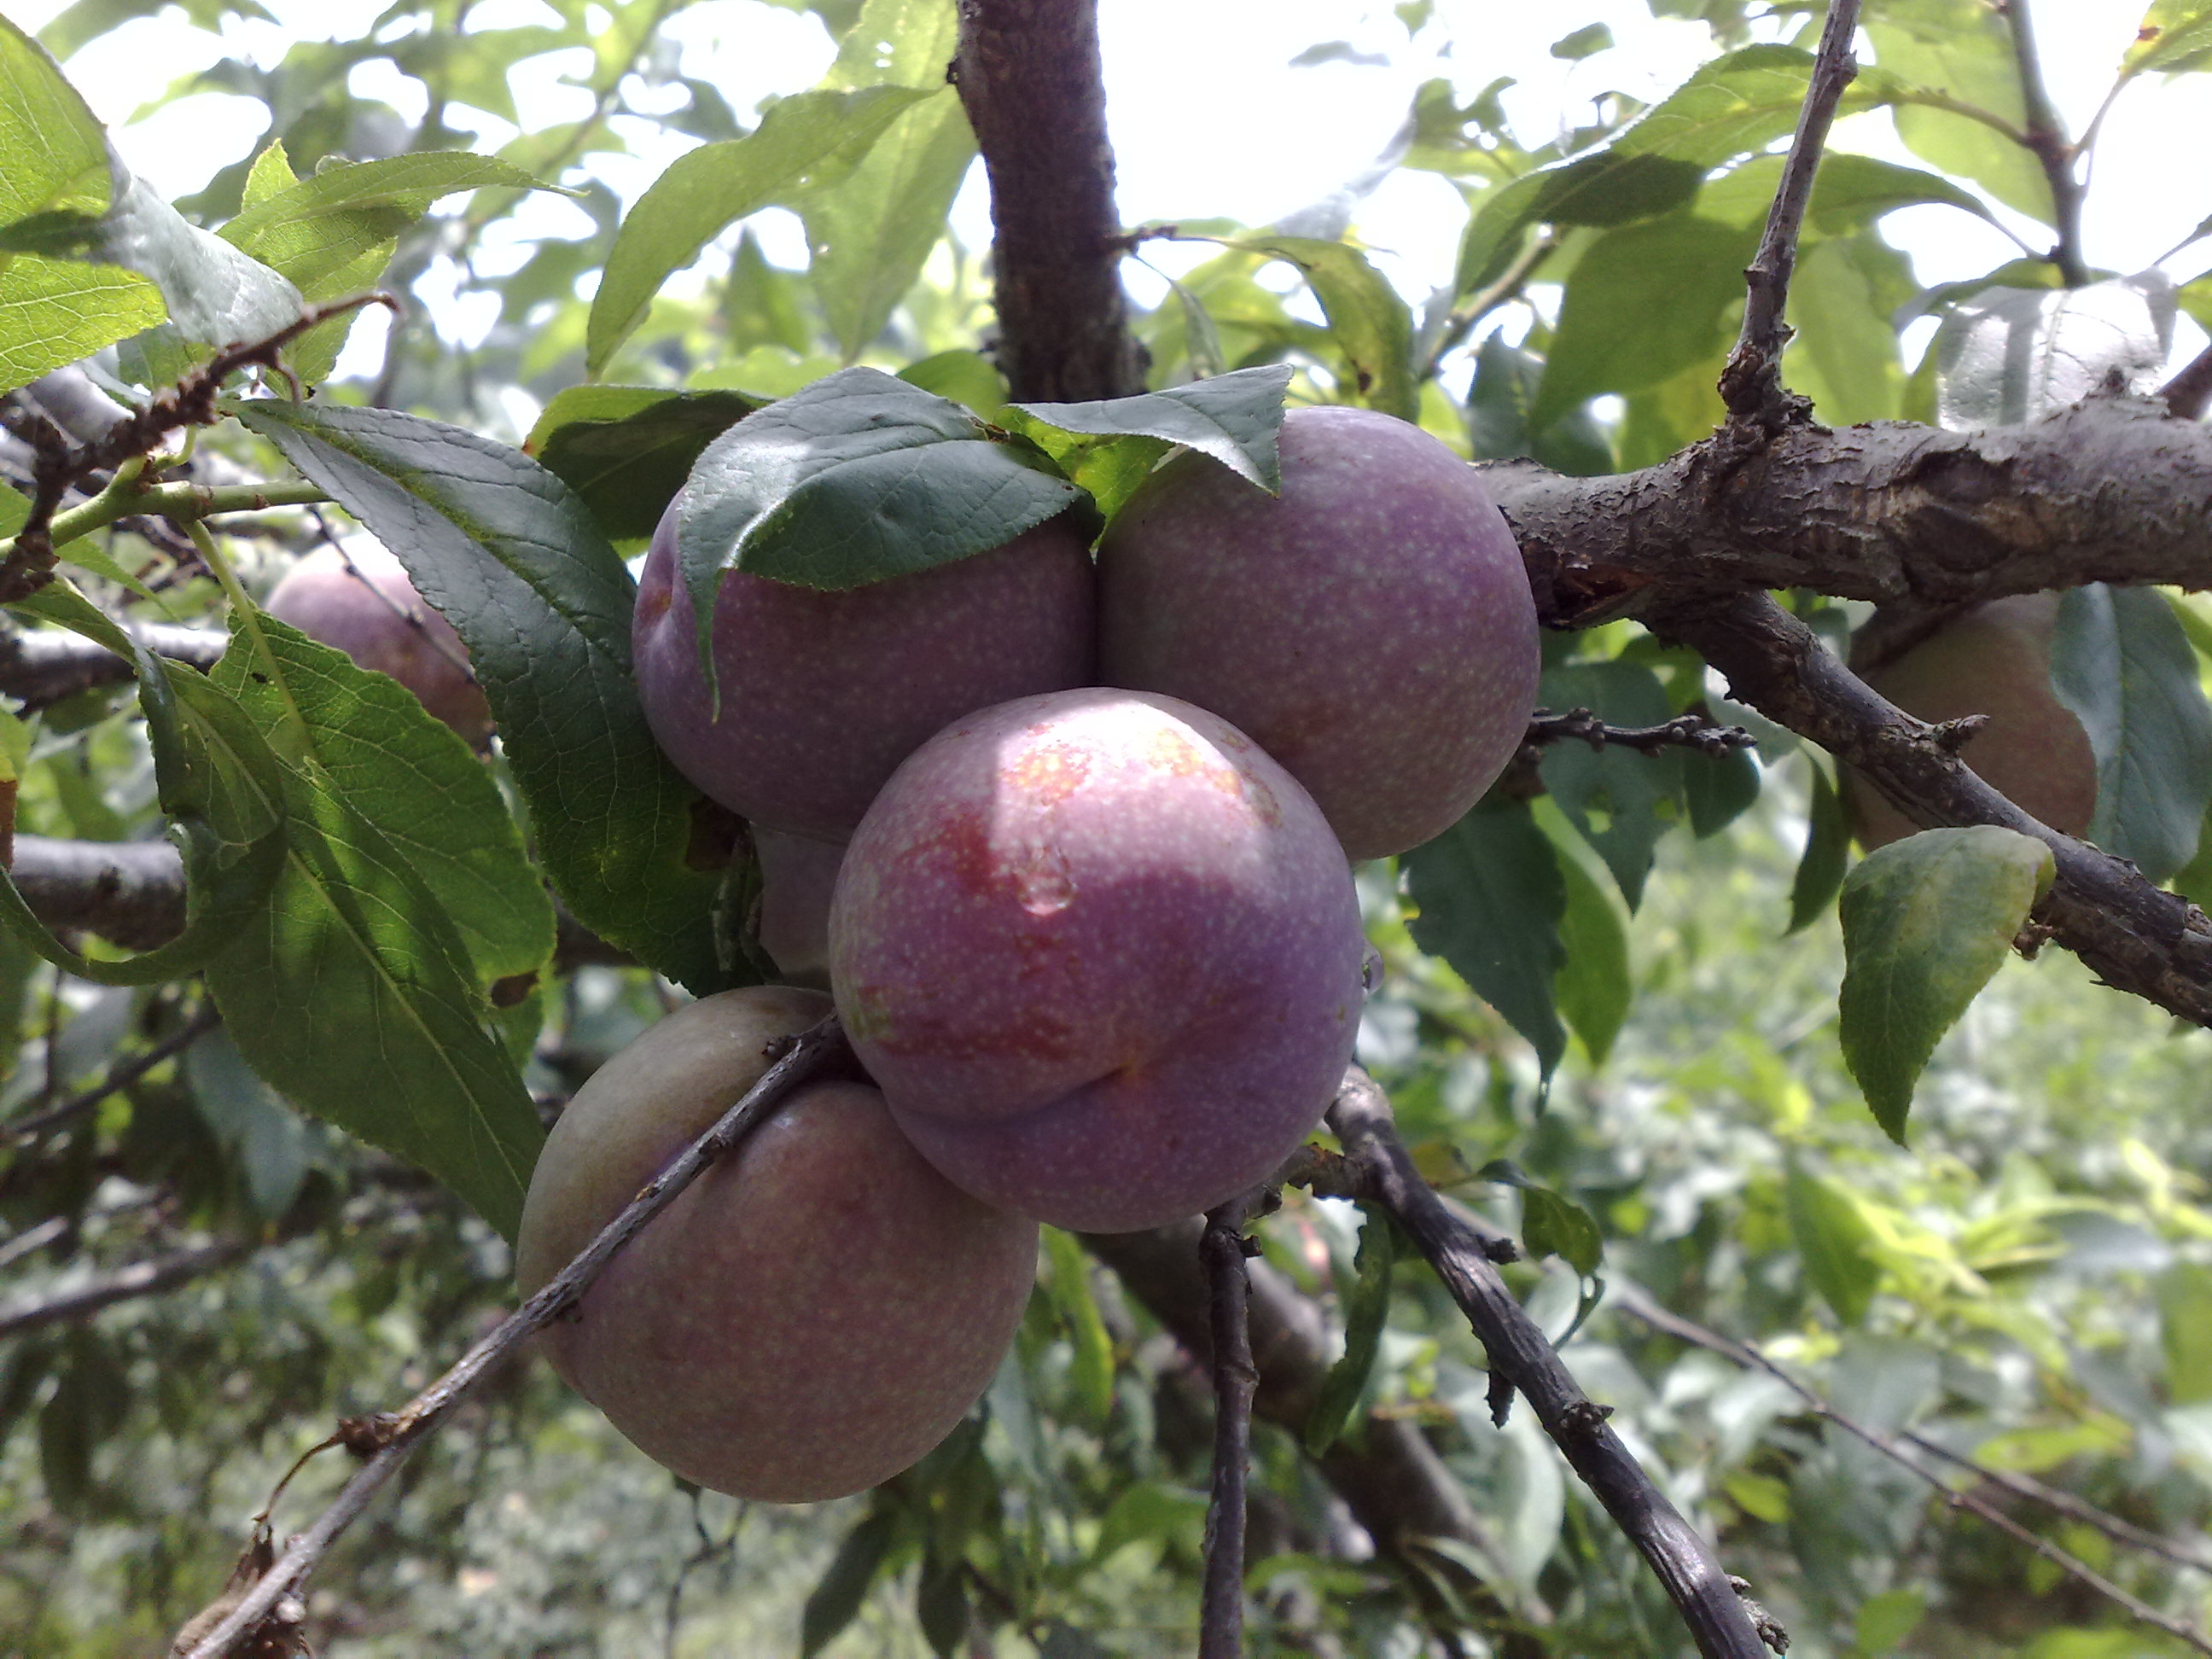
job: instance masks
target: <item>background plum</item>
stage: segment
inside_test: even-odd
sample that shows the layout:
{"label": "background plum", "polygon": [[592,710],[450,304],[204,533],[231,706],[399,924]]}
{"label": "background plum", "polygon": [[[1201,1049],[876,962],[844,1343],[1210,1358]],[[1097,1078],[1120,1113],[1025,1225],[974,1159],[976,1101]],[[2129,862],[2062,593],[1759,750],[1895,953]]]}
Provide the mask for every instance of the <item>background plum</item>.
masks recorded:
{"label": "background plum", "polygon": [[751,832],[762,872],[758,942],[786,978],[795,983],[827,985],[828,922],[836,878],[844,854],[844,846],[757,827]]}
{"label": "background plum", "polygon": [[1218,716],[1164,696],[1097,688],[1024,699],[961,719],[915,753],[884,788],[848,848],[831,913],[831,980],[851,1040],[915,1143],[956,1182],[985,1200],[1068,1228],[1112,1232],[1159,1224],[1210,1206],[1266,1175],[1319,1120],[1343,1077],[1361,1012],[1364,945],[1357,898],[1343,852],[1306,793],[1254,744]]}
{"label": "background plum", "polygon": [[[837,1080],[802,1087],[730,1158],[714,1165],[626,1247],[544,1342],[556,1368],[642,1450],[689,1480],[734,1495],[789,1504],[864,1490],[910,1465],[950,1432],[989,1382],[1010,1343],[1034,1277],[1037,1231],[1031,1223],[984,1206],[947,1183],[902,1137],[875,1089]],[[670,1015],[596,1072],[557,1121],[535,1171],[517,1247],[517,1278],[526,1296],[552,1278],[671,1158],[759,1079],[773,1039],[806,1029],[829,1011],[825,995],[791,988],[753,988],[713,995]]]}
{"label": "background plum", "polygon": [[1274,498],[1202,454],[1185,453],[1152,475],[1118,514],[1099,550],[1102,678],[1109,684],[1164,693],[1217,711],[1258,743],[1308,789],[1354,860],[1392,854],[1428,840],[1456,821],[1491,783],[1522,743],[1535,694],[1539,663],[1533,598],[1511,534],[1473,468],[1420,429],[1376,411],[1334,406],[1291,410],[1280,427],[1281,495]]}
{"label": "background plum", "polygon": [[360,666],[388,674],[414,693],[428,710],[472,744],[481,746],[493,730],[489,704],[469,670],[466,650],[451,625],[421,598],[398,558],[375,542],[356,536],[339,547],[326,544],[301,560],[273,588],[263,604],[269,614],[351,657]]}

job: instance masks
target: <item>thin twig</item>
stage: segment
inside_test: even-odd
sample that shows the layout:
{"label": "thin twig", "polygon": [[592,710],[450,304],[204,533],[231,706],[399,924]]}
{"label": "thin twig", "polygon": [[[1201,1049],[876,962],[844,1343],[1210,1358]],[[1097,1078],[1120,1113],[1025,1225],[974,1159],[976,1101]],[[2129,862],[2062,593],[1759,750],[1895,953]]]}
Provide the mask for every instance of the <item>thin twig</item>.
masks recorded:
{"label": "thin twig", "polygon": [[1244,1228],[1274,1194],[1273,1186],[1252,1189],[1209,1211],[1199,1248],[1210,1291],[1215,1418],[1210,1501],[1206,1523],[1199,1659],[1239,1659],[1243,1650],[1244,1548],[1250,1422],[1258,1382],[1248,1320],[1249,1284],[1245,1261],[1253,1247]]}
{"label": "thin twig", "polygon": [[[2200,1654],[2212,1655],[2212,1643],[2182,1622],[2148,1606],[2061,1547],[2032,1531],[1973,1492],[1956,1490],[1914,1459],[1892,1436],[1854,1420],[1752,1345],[1734,1341],[1664,1309],[1633,1287],[1615,1285],[1612,1300],[1650,1327],[1774,1377],[1805,1403],[1808,1410],[1931,1486],[1950,1507],[1964,1509],[2033,1550],[2068,1575],[2124,1608],[2131,1616],[2163,1631]],[[1995,1484],[2007,1485],[2000,1474],[1913,1436],[1917,1444]],[[2064,1511],[2096,1525],[2106,1516],[2092,1521],[2084,1505]],[[2044,1502],[2044,1492],[2031,1492],[2014,1491]],[[2184,1559],[2182,1564],[2203,1568],[2203,1564]]]}
{"label": "thin twig", "polygon": [[184,1249],[101,1274],[75,1288],[45,1299],[26,1298],[0,1307],[0,1340],[42,1326],[79,1319],[117,1303],[163,1291],[234,1263],[253,1247],[246,1242],[229,1241]]}
{"label": "thin twig", "polygon": [[2168,381],[2157,394],[2174,417],[2192,422],[2201,420],[2212,403],[2212,344],[2209,346]]}
{"label": "thin twig", "polygon": [[1353,1067],[1329,1112],[1328,1119],[1352,1164],[1363,1166],[1381,1200],[1418,1245],[1486,1348],[1492,1370],[1526,1399],[1546,1431],[1651,1566],[1706,1659],[1762,1659],[1787,1643],[1778,1629],[1756,1617],[1705,1539],[1674,1509],[1606,1421],[1609,1411],[1589,1401],[1540,1329],[1528,1316],[1500,1275],[1490,1247],[1420,1177],[1395,1128],[1387,1096],[1364,1071]]}
{"label": "thin twig", "polygon": [[1780,359],[1790,334],[1784,319],[1799,235],[1827,134],[1842,95],[1858,70],[1850,49],[1857,27],[1859,0],[1832,0],[1797,125],[1756,256],[1746,272],[1748,288],[1741,333],[1717,384],[1733,425],[1774,431],[1808,418],[1810,403],[1787,392],[1780,379]]}
{"label": "thin twig", "polygon": [[714,1160],[733,1150],[789,1092],[846,1052],[844,1033],[833,1014],[797,1037],[746,1094],[662,1170],[562,1271],[469,1351],[448,1371],[398,1412],[349,1422],[345,1444],[365,1461],[315,1522],[293,1540],[247,1595],[179,1659],[222,1659],[236,1650],[307,1574],[413,1452],[520,1345],[571,1307],[634,1236],[670,1204]]}
{"label": "thin twig", "polygon": [[1704,714],[1687,713],[1656,725],[1635,727],[1608,725],[1587,708],[1577,708],[1559,714],[1540,708],[1533,714],[1523,744],[1540,746],[1571,739],[1585,742],[1593,748],[1625,747],[1649,755],[1679,746],[1717,760],[1731,752],[1755,747],[1756,738],[1742,727],[1720,725]]}
{"label": "thin twig", "polygon": [[181,1052],[221,1024],[221,1014],[211,1002],[196,1012],[179,1030],[158,1042],[145,1051],[116,1065],[100,1081],[59,1104],[21,1120],[0,1126],[0,1135],[19,1141],[28,1139],[67,1122],[140,1079],[155,1066]]}
{"label": "thin twig", "polygon": [[2069,140],[2044,81],[2028,0],[2003,0],[1997,9],[2004,15],[2011,36],[2023,101],[2025,144],[2043,169],[2052,201],[2057,241],[2045,257],[2057,267],[2063,283],[2070,288],[2086,285],[2090,279],[2083,256],[2081,230],[2082,185],[2075,169],[2080,151]]}

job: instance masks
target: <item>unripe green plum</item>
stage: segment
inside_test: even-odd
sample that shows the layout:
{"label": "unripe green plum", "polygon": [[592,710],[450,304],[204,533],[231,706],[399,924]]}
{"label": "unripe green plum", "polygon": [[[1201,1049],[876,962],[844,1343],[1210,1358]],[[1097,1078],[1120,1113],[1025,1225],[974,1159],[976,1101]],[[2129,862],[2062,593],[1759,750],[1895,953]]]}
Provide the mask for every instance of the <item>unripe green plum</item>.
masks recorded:
{"label": "unripe green plum", "polygon": [[1522,743],[1534,699],[1540,660],[1533,597],[1511,534],[1473,468],[1419,428],[1376,411],[1325,406],[1290,410],[1280,427],[1281,495],[1273,497],[1205,456],[1187,453],[1150,476],[1118,514],[1099,550],[1102,680],[1163,693],[1215,710],[1253,738],[1310,791],[1354,860],[1400,853],[1449,829],[1488,787]]}
{"label": "unripe green plum", "polygon": [[[1035,1274],[1035,1224],[985,1206],[947,1183],[901,1135],[874,1088],[831,1080],[800,1087],[732,1154],[708,1169],[627,1245],[543,1340],[556,1370],[641,1450],[688,1480],[736,1496],[784,1503],[820,1500],[864,1490],[910,1466],[949,1433],[986,1388],[1012,1340]],[[526,1296],[555,1276],[667,1163],[757,1082],[770,1063],[771,1044],[820,1020],[830,1006],[823,994],[789,988],[752,988],[712,996],[673,1012],[597,1071],[556,1121],[533,1176],[517,1244],[517,1279]]]}
{"label": "unripe green plum", "polygon": [[1154,1226],[1208,1208],[1266,1176],[1316,1125],[1341,1083],[1361,1016],[1364,945],[1358,900],[1344,853],[1306,792],[1248,738],[1213,714],[1158,695],[1094,688],[1020,700],[958,720],[916,752],[886,785],[853,839],[838,879],[830,921],[830,978],[848,1036],[909,1137],[952,1181],[984,1200],[1070,1229],[1112,1232]]}
{"label": "unripe green plum", "polygon": [[828,592],[733,570],[722,577],[713,626],[720,716],[698,661],[693,609],[679,580],[675,546],[677,504],[672,503],[656,532],[641,580],[633,630],[640,692],[656,740],[681,772],[705,793],[757,823],[822,841],[845,839],[896,765],[939,728],[968,712],[1012,698],[1089,683],[1095,665],[1095,582],[1084,531],[1064,514],[987,552],[851,590]]}
{"label": "unripe green plum", "polygon": [[751,831],[762,875],[758,942],[787,981],[827,986],[828,925],[834,886],[845,850],[842,843],[826,842],[757,827]]}
{"label": "unripe green plum", "polygon": [[[1905,711],[1931,724],[1978,714],[1989,716],[1988,723],[1965,741],[1960,757],[1981,778],[2039,822],[2068,835],[2081,835],[2094,814],[2098,790],[2096,757],[2081,721],[2057,699],[2049,678],[2059,595],[2042,592],[2012,596],[1976,606],[1866,677],[1869,684]],[[1912,834],[1916,827],[1855,774],[1844,774],[1846,805],[1856,838],[1869,850]]]}
{"label": "unripe green plum", "polygon": [[268,613],[325,644],[343,652],[362,667],[387,674],[415,694],[428,712],[475,746],[482,746],[493,729],[489,703],[469,669],[466,650],[453,627],[421,598],[398,558],[374,542],[354,537],[343,548],[325,545],[301,560],[272,589],[263,605]]}

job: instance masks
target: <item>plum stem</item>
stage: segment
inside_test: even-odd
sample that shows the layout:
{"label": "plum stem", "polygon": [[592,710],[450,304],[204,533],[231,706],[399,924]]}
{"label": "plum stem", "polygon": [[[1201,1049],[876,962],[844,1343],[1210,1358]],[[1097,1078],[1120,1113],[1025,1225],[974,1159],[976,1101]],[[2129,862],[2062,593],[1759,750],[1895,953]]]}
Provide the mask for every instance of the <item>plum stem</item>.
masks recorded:
{"label": "plum stem", "polygon": [[834,1013],[799,1036],[746,1093],[654,1177],[558,1274],[471,1349],[447,1372],[398,1412],[347,1420],[338,1443],[364,1462],[309,1528],[294,1536],[282,1553],[204,1634],[195,1630],[201,1614],[185,1627],[196,1639],[177,1659],[224,1659],[269,1625],[324,1554],[413,1452],[527,1340],[574,1305],[622,1249],[716,1159],[734,1150],[796,1087],[849,1055],[842,1028]]}
{"label": "plum stem", "polygon": [[1260,1186],[1209,1211],[1199,1249],[1209,1289],[1216,1417],[1201,1605],[1200,1659],[1237,1659],[1243,1651],[1243,1576],[1250,1422],[1259,1379],[1249,1335],[1247,1224],[1273,1198],[1273,1186]]}

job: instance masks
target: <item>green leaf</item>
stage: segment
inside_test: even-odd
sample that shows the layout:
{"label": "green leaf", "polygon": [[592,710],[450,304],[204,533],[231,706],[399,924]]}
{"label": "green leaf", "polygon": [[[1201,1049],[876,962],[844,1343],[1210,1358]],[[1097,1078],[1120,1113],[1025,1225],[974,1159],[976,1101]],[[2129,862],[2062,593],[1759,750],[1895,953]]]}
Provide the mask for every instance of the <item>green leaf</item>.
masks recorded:
{"label": "green leaf", "polygon": [[[1658,839],[1668,825],[1660,810],[1679,800],[1681,757],[1673,750],[1649,756],[1627,749],[1569,742],[1547,745],[1539,769],[1547,791],[1566,817],[1602,857],[1632,909],[1639,903]],[[1550,669],[1540,682],[1539,705],[1555,709],[1589,708],[1606,721],[1626,726],[1655,725],[1668,720],[1674,712],[1663,686],[1652,670],[1640,664],[1613,661]]]}
{"label": "green leaf", "polygon": [[1074,1237],[1056,1228],[1045,1227],[1041,1231],[1050,1268],[1050,1294],[1074,1346],[1069,1383],[1087,1419],[1095,1425],[1103,1425],[1112,1413],[1115,1363],[1112,1342],[1091,1288],[1088,1256]]}
{"label": "green leaf", "polygon": [[669,276],[688,264],[728,225],[766,206],[796,204],[828,179],[850,169],[896,118],[928,94],[908,88],[878,86],[852,92],[817,90],[782,100],[769,109],[757,131],[744,138],[707,145],[678,157],[642,196],[623,221],[592,301],[586,333],[586,371],[596,376],[646,316],[652,301]]}
{"label": "green leaf", "polygon": [[1602,1234],[1595,1220],[1584,1207],[1538,1182],[1510,1159],[1497,1159],[1478,1170],[1479,1178],[1508,1184],[1521,1191],[1522,1204],[1522,1241],[1532,1255],[1538,1257],[1557,1255],[1586,1279],[1595,1274],[1603,1261]]}
{"label": "green leaf", "polygon": [[0,228],[40,215],[63,213],[99,216],[109,206],[111,183],[106,131],[46,49],[3,15],[0,15],[0,151],[7,164],[0,169]]}
{"label": "green leaf", "polygon": [[1844,882],[1839,903],[1847,967],[1839,998],[1840,1037],[1844,1059],[1882,1127],[1901,1145],[1915,1083],[1936,1045],[2001,964],[2033,905],[2048,888],[2056,869],[2049,848],[2029,837],[1991,825],[1926,830],[1875,851],[1859,863]]}
{"label": "green leaf", "polygon": [[465,741],[426,712],[414,695],[387,676],[360,669],[344,653],[318,643],[273,617],[258,612],[238,623],[231,652],[246,653],[254,670],[231,688],[289,765],[307,770],[364,818],[406,860],[459,931],[479,984],[532,972],[550,957],[556,937],[554,911],[495,782]]}
{"label": "green leaf", "polygon": [[1565,886],[1565,906],[1560,930],[1566,960],[1555,978],[1553,991],[1559,1011],[1596,1065],[1602,1065],[1626,1021],[1633,997],[1626,915],[1601,858],[1569,823],[1555,803],[1545,798],[1534,804],[1536,820],[1553,842]]}
{"label": "green leaf", "polygon": [[875,1510],[858,1522],[847,1534],[804,1607],[801,1629],[801,1659],[813,1659],[852,1623],[896,1537],[896,1516],[887,1510]]}
{"label": "green leaf", "polygon": [[2171,281],[2155,270],[2071,290],[1990,285],[1957,304],[1939,326],[1931,349],[1936,364],[1938,425],[1952,429],[2027,422],[2100,390],[2109,374],[2119,374],[2130,389],[2146,392],[2156,384],[2171,345],[2178,299]]}
{"label": "green leaf", "polygon": [[1563,1055],[1566,1039],[1553,1000],[1552,983],[1566,958],[1560,934],[1566,902],[1565,884],[1553,846],[1522,802],[1483,802],[1443,835],[1401,856],[1401,866],[1408,894],[1419,910],[1408,924],[1415,943],[1441,958],[1534,1046],[1547,1077]]}
{"label": "green leaf", "polygon": [[952,202],[975,155],[975,145],[956,90],[944,82],[957,45],[957,14],[952,0],[868,0],[823,85],[867,89],[883,83],[921,91],[844,176],[811,189],[798,204],[811,247],[810,284],[845,359],[852,361],[878,335],[942,235]]}
{"label": "green leaf", "polygon": [[1901,88],[1896,124],[1899,135],[1917,155],[1946,173],[1969,178],[2004,204],[2047,225],[2055,222],[2047,178],[2033,154],[1982,118],[1921,101],[1931,95],[1972,109],[2019,132],[2027,127],[2026,107],[2010,28],[2003,15],[1973,0],[1894,0],[1863,24],[1884,79]]}
{"label": "green leaf", "polygon": [[1855,1646],[1863,1659],[1877,1659],[1896,1653],[1921,1623],[1927,1611],[1927,1600],[1919,1591],[1901,1588],[1870,1596],[1860,1605],[1854,1622]]}
{"label": "green leaf", "polygon": [[[209,963],[205,975],[232,1038],[257,1073],[301,1107],[423,1168],[458,1193],[503,1236],[512,1239],[544,1130],[515,1066],[485,1026],[490,1014],[463,939],[439,894],[371,817],[337,790],[319,758],[332,751],[347,765],[369,764],[320,720],[353,719],[356,743],[383,722],[343,706],[344,677],[270,630],[258,640],[250,621],[210,678],[238,698],[285,759],[277,806],[288,819],[289,854],[267,907]],[[441,871],[449,890],[466,888],[449,863]],[[380,805],[392,807],[388,783],[379,778]]]}
{"label": "green leaf", "polygon": [[1593,396],[1652,387],[1714,356],[1723,348],[1745,291],[1743,270],[1756,250],[1757,233],[1685,213],[1607,231],[1587,249],[1567,279],[1531,422],[1540,429]]}
{"label": "green leaf", "polygon": [[[452,152],[420,153],[325,167],[304,181],[289,179],[289,164],[282,183],[270,156],[283,161],[280,145],[258,158],[248,181],[246,207],[217,233],[222,239],[288,278],[310,302],[330,299],[372,288],[388,264],[400,234],[416,224],[434,202],[448,195],[488,186],[547,189],[526,172],[497,158]],[[288,356],[296,373],[311,383],[328,377],[355,319],[334,318],[295,343]]]}
{"label": "green leaf", "polygon": [[1359,1206],[1364,1218],[1354,1261],[1356,1278],[1340,1291],[1345,1331],[1345,1351],[1328,1371],[1304,1429],[1304,1445],[1310,1456],[1320,1457],[1339,1439],[1370,1380],[1390,1306],[1392,1274],[1395,1259],[1395,1236],[1389,1213],[1379,1206],[1363,1202]]}
{"label": "green leaf", "polygon": [[1551,57],[1566,61],[1577,62],[1612,48],[1615,43],[1611,30],[1603,23],[1595,23],[1578,28],[1553,43],[1549,49]]}
{"label": "green leaf", "polygon": [[1619,226],[1679,209],[1696,196],[1708,169],[1695,162],[1654,154],[1629,154],[1611,149],[1526,175],[1490,193],[1471,219],[1462,243],[1455,279],[1455,295],[1463,299],[1501,275],[1516,254],[1526,233],[1534,225]]}
{"label": "green leaf", "polygon": [[1790,934],[1799,931],[1823,914],[1842,888],[1849,864],[1850,830],[1838,793],[1820,762],[1807,757],[1811,778],[1807,842],[1791,883]]}
{"label": "green leaf", "polygon": [[2123,73],[2129,77],[2148,72],[2162,72],[2171,75],[2204,68],[2212,59],[2212,9],[2199,0],[2154,0],[2144,19],[2138,37],[2124,58]]}
{"label": "green leaf", "polygon": [[1734,749],[1716,758],[1686,752],[1680,759],[1684,794],[1693,835],[1703,840],[1720,831],[1757,801],[1763,786],[1763,772],[1750,751]]}
{"label": "green leaf", "polygon": [[2158,590],[2093,584],[2065,592],[2059,605],[2051,665],[2051,689],[2087,733],[2099,767],[2096,811],[2085,837],[2115,855],[2133,860],[2149,880],[2162,883],[2192,860],[2207,808],[2212,805],[2212,714],[2199,679],[2197,655],[2181,623]]}
{"label": "green leaf", "polygon": [[[1954,182],[1929,172],[1847,152],[1831,150],[1823,153],[1806,212],[1801,248],[1826,238],[1856,234],[1890,212],[1909,206],[1932,204],[1952,205],[1991,223],[1995,217],[1983,200]],[[1706,185],[1698,198],[1698,216],[1724,222],[1763,227],[1780,180],[1785,157],[1772,155],[1756,156]]]}
{"label": "green leaf", "polygon": [[1828,239],[1802,247],[1791,286],[1790,315],[1795,331],[1782,369],[1788,384],[1814,400],[1815,419],[1834,427],[1902,417],[1907,384],[1893,314],[1918,291],[1908,259],[1873,232]]}
{"label": "green leaf", "polygon": [[730,391],[678,392],[665,388],[584,385],[564,389],[544,408],[524,448],[571,487],[606,536],[617,539],[648,538],[707,445],[766,403],[763,398]]}
{"label": "green leaf", "polygon": [[[1144,436],[1180,445],[1206,455],[1273,495],[1280,486],[1277,446],[1285,392],[1294,373],[1289,365],[1271,365],[1237,371],[1158,392],[1109,400],[1068,404],[1030,403],[1011,405],[1036,422],[1060,432],[1093,437]],[[1050,449],[1050,441],[1026,428]]]}
{"label": "green leaf", "polygon": [[1863,1323],[1881,1278],[1881,1267],[1873,1253],[1874,1231],[1849,1193],[1825,1178],[1806,1171],[1793,1158],[1787,1176],[1785,1206],[1789,1225],[1811,1285],[1844,1326],[1855,1328]]}
{"label": "green leaf", "polygon": [[760,410],[709,445],[695,466],[678,515],[679,562],[700,616],[702,653],[712,635],[707,626],[723,572],[731,568],[833,592],[927,568],[994,548],[1085,500],[1083,492],[1030,446],[999,436],[963,407],[873,369],[846,368]]}
{"label": "green leaf", "polygon": [[574,914],[588,927],[701,995],[749,978],[732,946],[726,959],[713,916],[723,876],[694,836],[712,816],[653,744],[635,689],[629,650],[635,586],[619,558],[564,483],[519,453],[470,432],[396,413],[259,401],[245,405],[240,417],[345,507],[405,564],[416,586],[459,631],[493,711],[543,865]]}
{"label": "green leaf", "polygon": [[270,1220],[283,1216],[296,1197],[311,1167],[312,1151],[307,1127],[298,1115],[252,1073],[226,1032],[219,1029],[198,1039],[185,1054],[185,1071],[196,1107],[227,1155],[243,1170],[247,1196],[256,1213]]}
{"label": "green leaf", "polygon": [[162,321],[167,313],[159,289],[143,275],[111,265],[90,265],[23,254],[0,264],[0,392],[9,392]]}
{"label": "green leaf", "polygon": [[2155,1284],[2166,1362],[2167,1396],[2179,1407],[2212,1400],[2212,1270],[2197,1263],[2182,1262],[2160,1273]]}
{"label": "green leaf", "polygon": [[1419,392],[1412,362],[1413,323],[1410,312],[1395,289],[1358,250],[1345,243],[1304,237],[1272,236],[1231,241],[1231,247],[1263,254],[1296,266],[1305,277],[1322,310],[1350,370],[1350,386],[1369,406],[1413,422],[1418,419]]}
{"label": "green leaf", "polygon": [[720,312],[730,350],[738,354],[754,346],[770,345],[804,355],[814,343],[814,331],[803,309],[804,275],[777,268],[768,261],[750,227],[742,233],[724,284]]}
{"label": "green leaf", "polygon": [[252,921],[266,902],[286,856],[286,827],[272,800],[281,784],[279,763],[243,711],[212,682],[192,670],[175,672],[65,581],[57,580],[13,608],[77,631],[134,663],[155,764],[157,796],[181,855],[186,882],[186,924],[179,936],[153,950],[122,960],[89,959],[62,945],[40,921],[11,882],[0,872],[0,922],[40,956],[81,978],[108,985],[148,984],[178,978],[196,969]]}
{"label": "green leaf", "polygon": [[1004,375],[992,361],[977,351],[954,349],[938,353],[898,370],[896,378],[959,404],[988,420],[999,421],[1006,404],[1009,388]]}

